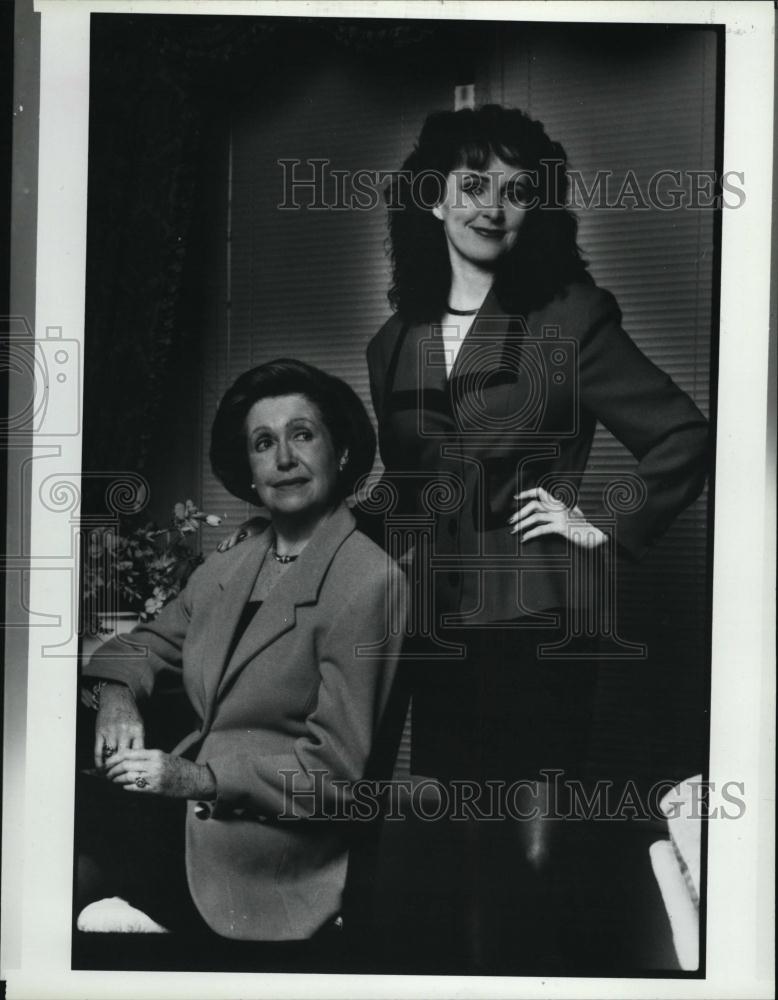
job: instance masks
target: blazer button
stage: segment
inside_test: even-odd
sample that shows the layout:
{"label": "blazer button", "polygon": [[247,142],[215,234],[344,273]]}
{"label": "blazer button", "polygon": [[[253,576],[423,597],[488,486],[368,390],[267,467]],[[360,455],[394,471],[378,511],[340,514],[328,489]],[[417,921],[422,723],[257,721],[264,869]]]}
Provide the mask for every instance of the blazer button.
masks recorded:
{"label": "blazer button", "polygon": [[204,820],[210,818],[211,814],[211,807],[205,802],[197,802],[194,807],[194,814],[197,819]]}

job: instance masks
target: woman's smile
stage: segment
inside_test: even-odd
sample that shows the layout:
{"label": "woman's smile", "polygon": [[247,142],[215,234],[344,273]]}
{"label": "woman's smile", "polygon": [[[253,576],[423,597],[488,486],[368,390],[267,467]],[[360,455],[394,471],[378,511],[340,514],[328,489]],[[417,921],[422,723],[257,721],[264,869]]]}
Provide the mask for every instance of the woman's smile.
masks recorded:
{"label": "woman's smile", "polygon": [[298,477],[277,481],[270,484],[274,489],[288,490],[297,488],[306,484],[310,481],[308,478],[302,477]]}
{"label": "woman's smile", "polygon": [[469,227],[480,236],[486,239],[493,240],[501,240],[505,235],[505,229],[487,228],[476,226]]}

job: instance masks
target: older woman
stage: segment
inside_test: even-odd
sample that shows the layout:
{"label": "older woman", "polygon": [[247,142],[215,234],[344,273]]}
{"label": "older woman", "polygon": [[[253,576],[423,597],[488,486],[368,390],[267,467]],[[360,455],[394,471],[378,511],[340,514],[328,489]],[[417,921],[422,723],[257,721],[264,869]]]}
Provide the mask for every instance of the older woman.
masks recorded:
{"label": "older woman", "polygon": [[[193,575],[184,591],[155,621],[135,628],[128,645],[111,640],[91,659],[88,670],[100,689],[94,751],[97,773],[115,793],[116,809],[132,801],[134,819],[119,819],[105,804],[100,830],[81,830],[81,904],[112,889],[167,926],[210,929],[227,938],[261,941],[304,941],[332,928],[341,911],[349,844],[349,819],[354,783],[363,778],[390,687],[402,628],[404,579],[388,556],[358,531],[344,500],[374,461],[375,436],[361,401],[342,381],[298,361],[279,360],[245,372],[225,394],[212,427],[212,468],[230,493],[265,509],[270,521],[263,532],[229,553],[208,559]],[[145,746],[142,707],[163,671],[177,671],[198,719],[197,728],[170,753]],[[155,825],[146,833],[126,829],[129,822],[144,824],[153,812]],[[108,852],[112,855],[113,885],[104,878]]]}

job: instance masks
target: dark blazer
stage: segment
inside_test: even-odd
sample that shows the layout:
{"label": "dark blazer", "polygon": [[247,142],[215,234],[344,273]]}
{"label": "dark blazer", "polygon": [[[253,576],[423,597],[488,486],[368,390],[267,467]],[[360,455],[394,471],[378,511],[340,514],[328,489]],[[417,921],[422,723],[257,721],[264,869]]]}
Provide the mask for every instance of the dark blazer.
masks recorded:
{"label": "dark blazer", "polygon": [[[241,939],[280,940],[306,938],[340,912],[351,830],[345,818],[352,800],[351,783],[363,778],[377,728],[390,691],[403,628],[405,580],[395,564],[355,527],[354,517],[343,504],[319,528],[298,559],[275,586],[229,657],[229,647],[270,541],[268,534],[258,535],[224,554],[213,554],[192,576],[183,593],[152,622],[138,627],[129,637],[139,656],[118,639],[106,643],[90,660],[88,674],[128,683],[139,702],[153,693],[156,678],[164,669],[177,671],[202,724],[172,751],[210,766],[218,784],[218,796],[202,820],[195,815],[195,802],[187,803],[186,858],[190,892],[205,921],[222,936]],[[339,810],[340,819],[311,817],[314,813],[331,817]]]}
{"label": "dark blazer", "polygon": [[572,284],[550,302],[525,316],[507,316],[493,292],[488,296],[462,346],[449,379],[446,375],[440,334],[428,324],[407,325],[395,314],[368,345],[367,358],[386,479],[395,485],[399,499],[393,515],[428,513],[434,521],[431,561],[435,609],[450,624],[479,624],[516,619],[540,610],[587,602],[589,594],[582,571],[573,564],[570,548],[560,537],[546,537],[524,543],[508,532],[507,517],[517,509],[512,495],[539,484],[574,503],[598,420],[638,459],[626,486],[618,487],[619,469],[598,485],[601,501],[583,512],[615,539],[617,550],[637,559],[702,490],[707,464],[707,422],[690,398],[639,350],[621,327],[621,313],[613,296],[588,282]]}

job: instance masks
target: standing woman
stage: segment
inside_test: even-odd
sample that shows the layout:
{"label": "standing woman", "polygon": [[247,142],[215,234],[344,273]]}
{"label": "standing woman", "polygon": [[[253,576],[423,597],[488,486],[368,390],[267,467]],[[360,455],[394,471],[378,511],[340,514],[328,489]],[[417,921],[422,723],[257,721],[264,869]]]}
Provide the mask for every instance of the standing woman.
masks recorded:
{"label": "standing woman", "polygon": [[[541,769],[559,769],[572,776],[584,757],[596,665],[591,648],[577,646],[578,659],[542,658],[539,647],[566,640],[570,617],[589,604],[607,631],[607,609],[596,610],[598,597],[578,582],[617,552],[637,559],[701,491],[706,471],[707,423],[690,398],[645,357],[621,328],[621,313],[613,296],[595,285],[576,244],[577,222],[565,205],[568,188],[565,151],[520,110],[488,107],[432,114],[388,193],[395,313],[369,343],[367,358],[385,476],[396,487],[396,513],[433,516],[430,571],[425,546],[417,545],[414,589],[432,608],[433,628],[410,643],[423,654],[413,672],[412,772],[448,782],[473,781],[484,812],[532,815],[554,804],[542,786],[509,802],[493,789],[542,777]],[[567,899],[560,878],[561,823],[530,821],[423,823],[429,883],[416,894],[427,901],[430,936],[421,950],[453,956],[460,972],[564,971],[568,957],[560,933]],[[581,510],[576,497],[598,420],[634,454],[633,501],[616,509]],[[437,481],[450,489],[452,502],[432,507],[428,484]]]}

